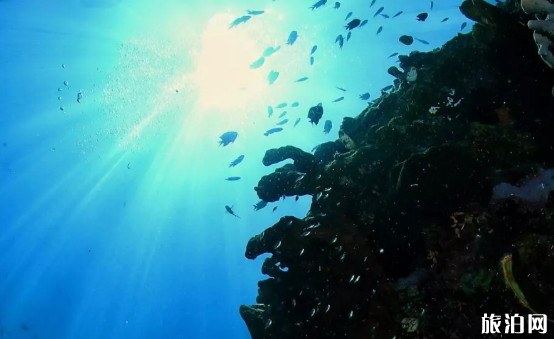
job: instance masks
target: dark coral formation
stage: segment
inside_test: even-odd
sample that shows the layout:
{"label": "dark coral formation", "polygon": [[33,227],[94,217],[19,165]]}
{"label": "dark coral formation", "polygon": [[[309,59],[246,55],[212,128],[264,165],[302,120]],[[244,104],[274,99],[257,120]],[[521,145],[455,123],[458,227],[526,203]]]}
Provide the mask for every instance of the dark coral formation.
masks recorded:
{"label": "dark coral formation", "polygon": [[[388,70],[395,78],[395,91],[383,95],[357,117],[344,119],[337,142],[320,145],[313,156],[291,146],[268,151],[263,161],[267,166],[291,158],[295,163],[285,165],[261,179],[256,189],[259,199],[270,202],[283,196],[309,195],[313,197],[310,211],[304,219],[286,217],[249,241],[245,254],[250,260],[269,252],[261,271],[270,277],[258,283],[257,305],[241,306],[240,311],[253,339],[348,338],[487,338],[480,333],[483,313],[533,313],[521,304],[503,279],[498,263],[507,254],[512,254],[513,273],[529,304],[536,311],[554,316],[554,261],[554,194],[538,205],[536,200],[554,188],[554,180],[546,169],[554,167],[554,103],[550,91],[552,72],[536,55],[536,47],[524,24],[529,18],[514,0],[494,6],[480,0],[466,0],[459,9],[476,23],[471,34],[459,34],[438,51],[400,56],[402,70]],[[417,81],[407,82],[403,76],[414,66],[418,73]],[[520,187],[517,195],[504,194],[514,186]]]}

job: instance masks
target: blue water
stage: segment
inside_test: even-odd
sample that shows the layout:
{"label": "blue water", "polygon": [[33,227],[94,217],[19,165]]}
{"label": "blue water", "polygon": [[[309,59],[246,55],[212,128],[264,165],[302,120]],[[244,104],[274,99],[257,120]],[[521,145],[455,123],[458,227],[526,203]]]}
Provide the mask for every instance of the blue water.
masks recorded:
{"label": "blue water", "polygon": [[[168,1],[138,0],[0,0],[0,338],[88,339],[131,338],[250,338],[237,310],[240,304],[254,304],[262,260],[249,261],[243,257],[247,241],[285,215],[304,216],[311,202],[304,196],[296,203],[292,197],[255,212],[251,206],[259,200],[253,189],[260,178],[282,164],[264,168],[261,162],[265,150],[290,144],[309,151],[319,143],[335,140],[343,117],[358,115],[368,104],[357,97],[368,91],[374,100],[393,79],[385,71],[396,62],[389,54],[436,49],[458,33],[464,19],[457,9],[461,1],[437,0],[426,22],[417,22],[414,16],[429,9],[429,1],[379,1],[369,10],[369,1],[343,1],[340,9],[333,10],[333,1],[314,11],[307,9],[315,0]],[[337,34],[344,34],[344,17],[353,10],[353,18],[370,19],[340,50],[334,42]],[[276,125],[281,109],[268,119],[267,106],[288,102],[285,131],[265,137],[262,133]],[[311,126],[306,119],[308,108],[322,102],[325,112],[319,126]],[[282,46],[259,70],[248,67],[268,46]],[[267,11],[228,31],[231,21],[245,14],[246,9]],[[239,133],[236,143],[219,148],[218,137],[229,129]],[[397,42],[401,34],[409,34],[431,43],[405,46]],[[405,13],[394,20],[372,15],[382,5],[390,16],[401,10]],[[292,47],[284,44],[291,30],[298,30],[299,38]],[[269,86],[266,78],[270,69],[281,72],[277,81]],[[323,122],[328,119],[334,123],[330,135],[323,134]],[[231,169],[227,164],[243,153],[244,162]],[[225,213],[224,205],[232,205],[240,220]],[[313,67],[308,59],[313,44],[318,44]],[[228,176],[242,176],[239,182],[224,181]],[[294,79],[309,76],[309,80],[295,84]],[[297,117],[303,118],[296,128],[291,127]],[[296,109],[289,106],[294,100],[301,104]],[[379,26],[385,27],[380,35],[374,34]],[[331,102],[344,95],[342,102]]]}

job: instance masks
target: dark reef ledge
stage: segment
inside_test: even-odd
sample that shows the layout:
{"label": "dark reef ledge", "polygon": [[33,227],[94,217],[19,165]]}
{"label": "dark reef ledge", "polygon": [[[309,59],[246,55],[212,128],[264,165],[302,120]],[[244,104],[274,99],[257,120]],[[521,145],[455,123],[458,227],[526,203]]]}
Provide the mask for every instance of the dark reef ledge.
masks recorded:
{"label": "dark reef ledge", "polygon": [[[467,0],[459,7],[463,14],[476,22],[470,34],[459,34],[441,48],[427,53],[414,52],[401,58],[400,69],[388,69],[396,78],[394,91],[384,94],[355,118],[345,118],[339,132],[339,140],[318,146],[313,155],[291,146],[267,151],[262,163],[270,165],[289,159],[294,160],[261,179],[256,189],[259,199],[272,203],[284,196],[311,195],[312,204],[305,218],[286,217],[249,241],[245,254],[250,260],[269,252],[261,271],[270,278],[258,283],[257,305],[240,306],[240,311],[253,339],[396,338],[488,338],[480,333],[483,313],[510,314],[544,313],[554,318],[554,193],[553,169],[554,165],[554,100],[551,94],[554,73],[540,60],[531,32],[525,25],[529,17],[520,10],[517,0],[494,6],[480,0]],[[416,81],[408,83],[403,75],[413,66],[419,75]]]}

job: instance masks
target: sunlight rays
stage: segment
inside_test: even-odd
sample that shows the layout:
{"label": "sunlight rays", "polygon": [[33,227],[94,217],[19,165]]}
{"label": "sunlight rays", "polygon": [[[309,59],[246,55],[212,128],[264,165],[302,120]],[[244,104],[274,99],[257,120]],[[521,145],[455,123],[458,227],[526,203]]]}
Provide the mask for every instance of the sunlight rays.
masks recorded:
{"label": "sunlight rays", "polygon": [[199,93],[198,103],[200,109],[236,109],[243,108],[251,99],[260,94],[265,86],[265,73],[250,69],[249,65],[261,56],[261,51],[256,46],[256,42],[247,35],[242,29],[229,29],[229,24],[234,18],[229,14],[220,14],[215,16],[209,21],[205,30],[201,36],[201,51],[195,61],[197,65],[197,70],[191,77],[198,89]]}

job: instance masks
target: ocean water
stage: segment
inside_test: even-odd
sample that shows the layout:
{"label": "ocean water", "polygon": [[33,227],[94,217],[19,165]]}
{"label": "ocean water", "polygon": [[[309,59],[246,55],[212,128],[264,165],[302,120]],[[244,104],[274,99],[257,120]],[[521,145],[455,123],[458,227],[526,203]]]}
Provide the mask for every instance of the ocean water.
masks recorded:
{"label": "ocean water", "polygon": [[[237,310],[240,304],[255,303],[262,259],[250,261],[243,256],[247,241],[285,215],[304,216],[310,205],[309,197],[289,198],[255,212],[252,206],[259,200],[253,189],[259,179],[281,165],[264,167],[261,161],[265,150],[290,144],[308,151],[320,143],[335,140],[343,117],[358,115],[368,104],[358,96],[368,92],[373,100],[394,79],[385,71],[397,61],[391,54],[434,50],[459,33],[465,19],[457,9],[461,1],[436,0],[432,11],[428,0],[377,2],[369,9],[370,0],[344,0],[339,9],[333,9],[334,0],[312,12],[312,1],[110,0],[0,0],[0,338],[82,339],[211,338],[243,339],[251,337]],[[352,18],[369,19],[366,26],[355,29],[341,50],[334,42],[338,34],[344,34],[345,16],[352,10]],[[307,123],[308,108],[322,102],[325,114],[317,127]],[[259,70],[249,67],[268,46],[282,46]],[[227,26],[247,10],[266,11],[231,30]],[[282,110],[290,120],[282,132],[264,136],[265,131],[274,127]],[[238,131],[238,140],[224,148],[218,145],[219,136],[226,131]],[[397,39],[404,33],[429,42],[404,46]],[[268,119],[267,105],[290,104]],[[372,17],[381,5],[389,16],[403,10],[397,18]],[[266,78],[270,70],[281,72],[276,82],[270,86]],[[284,44],[293,29],[300,35],[292,46]],[[333,128],[329,134],[323,134],[323,121],[332,120]],[[241,164],[230,169],[228,164],[240,155],[246,156]],[[421,11],[430,13],[425,23],[414,20]],[[311,46],[317,45],[313,66],[309,63]],[[239,219],[226,213],[225,205],[232,206]],[[241,176],[240,181],[224,181],[229,176]],[[309,80],[296,83],[303,76]]]}

